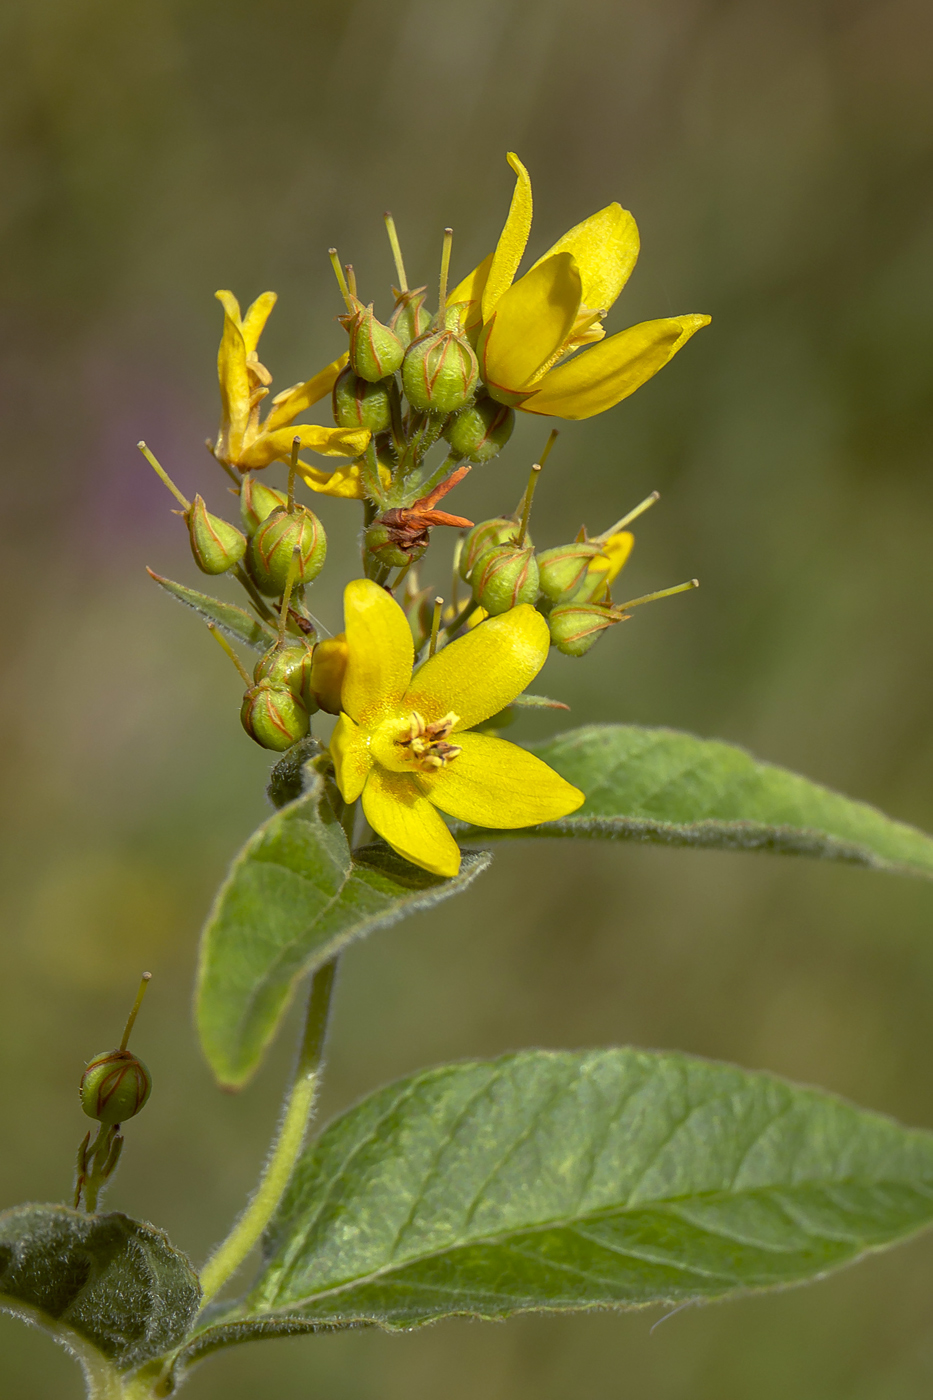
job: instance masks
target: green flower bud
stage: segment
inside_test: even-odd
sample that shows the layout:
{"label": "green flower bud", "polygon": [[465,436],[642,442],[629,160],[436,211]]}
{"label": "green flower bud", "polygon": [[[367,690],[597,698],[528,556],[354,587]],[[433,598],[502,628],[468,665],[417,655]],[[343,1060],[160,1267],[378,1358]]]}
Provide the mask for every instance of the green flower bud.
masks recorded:
{"label": "green flower bud", "polygon": [[424,308],[425,296],[425,287],[403,291],[398,296],[396,307],[390,320],[389,325],[405,348],[414,340],[419,338],[428,331],[432,319],[430,313]]}
{"label": "green flower bud", "polygon": [[365,553],[379,564],[386,567],[404,567],[410,562],[415,562],[422,557],[426,548],[425,544],[417,545],[407,550],[402,548],[399,542],[399,531],[382,521],[377,520],[366,530],[364,538]]}
{"label": "green flower bud", "polygon": [[[476,524],[465,537],[459,560],[459,573],[464,582],[469,582],[472,571],[480,555],[492,546],[512,542],[517,538],[519,526],[513,518],[497,517]],[[530,534],[526,533],[526,545],[532,544]]]}
{"label": "green flower bud", "polygon": [[592,647],[606,629],[624,619],[626,615],[614,608],[598,604],[572,602],[552,608],[548,620],[552,645],[565,655],[582,656]]}
{"label": "green flower bud", "polygon": [[96,1056],[88,1063],[80,1082],[79,1092],[84,1113],[104,1124],[111,1125],[119,1124],[136,1115],[146,1103],[151,1091],[151,1076],[142,1061],[128,1051],[116,1049]]}
{"label": "green flower bud", "polygon": [[242,725],[251,738],[261,746],[275,751],[284,752],[308,733],[310,726],[309,716],[306,707],[289,686],[280,681],[266,678],[260,680],[246,692],[242,703],[240,715]]}
{"label": "green flower bud", "polygon": [[294,548],[301,550],[296,585],[312,582],[323,568],[326,555],[326,536],[320,521],[311,511],[298,505],[290,515],[287,510],[276,511],[262,523],[250,542],[248,559],[250,574],[260,591],[271,596],[280,596],[285,588]]}
{"label": "green flower bud", "polygon": [[240,494],[241,519],[245,530],[249,536],[255,533],[261,523],[276,510],[284,509],[287,504],[287,497],[285,493],[265,485],[248,474],[243,481]]}
{"label": "green flower bud", "polygon": [[226,572],[241,560],[246,551],[247,541],[244,535],[234,526],[207,511],[204,500],[200,495],[196,495],[186,516],[194,559],[200,569],[207,574],[216,575]]}
{"label": "green flower bud", "polygon": [[257,683],[264,680],[286,685],[301,701],[308,713],[313,714],[319,707],[310,690],[310,680],[313,655],[313,649],[309,644],[297,643],[280,647],[275,645],[261,658],[254,669],[254,678]]}
{"label": "green flower bud", "polygon": [[394,373],[401,366],[405,350],[404,345],[394,332],[375,318],[372,304],[366,307],[360,305],[348,324],[350,338],[349,363],[355,373],[363,379],[372,382],[376,382]]}
{"label": "green flower bud", "polygon": [[529,543],[520,548],[516,544],[506,543],[488,548],[478,559],[471,575],[471,583],[475,599],[490,615],[497,615],[523,603],[534,603],[539,593],[539,571],[533,548]]}
{"label": "green flower bud", "polygon": [[457,412],[469,403],[478,377],[478,364],[474,353],[467,340],[447,328],[423,336],[410,344],[406,352],[402,369],[403,388],[409,403],[419,411],[440,415]]}
{"label": "green flower bud", "polygon": [[475,463],[484,463],[494,458],[510,439],[515,423],[515,413],[513,409],[497,403],[486,395],[471,405],[467,406],[455,415],[445,430],[444,436],[455,453]]}
{"label": "green flower bud", "polygon": [[332,393],[333,414],[337,426],[345,428],[367,428],[378,434],[391,426],[391,408],[388,387],[390,380],[372,382],[357,375],[348,364],[337,378]]}
{"label": "green flower bud", "polygon": [[541,552],[538,557],[541,592],[553,603],[563,603],[575,598],[585,582],[590,562],[601,553],[598,545],[580,541]]}

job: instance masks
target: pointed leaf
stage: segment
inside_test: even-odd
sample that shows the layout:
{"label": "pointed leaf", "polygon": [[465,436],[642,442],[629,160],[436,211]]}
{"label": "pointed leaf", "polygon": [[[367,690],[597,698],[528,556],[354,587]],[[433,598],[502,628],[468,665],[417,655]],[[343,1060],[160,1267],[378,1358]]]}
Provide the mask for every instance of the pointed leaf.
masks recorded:
{"label": "pointed leaf", "polygon": [[184,1255],[171,1246],[163,1232],[121,1214],[87,1215],[60,1205],[23,1205],[0,1214],[0,1306],[40,1324],[80,1352],[84,1343],[123,1370],[164,1353],[183,1340],[197,1311],[200,1293],[197,1277]]}
{"label": "pointed leaf", "polygon": [[933,838],[866,805],[776,766],[756,760],[741,748],[675,731],[616,725],[598,725],[581,728],[526,747],[587,794],[587,802],[567,818],[530,828],[479,832],[474,828],[460,829],[459,839],[536,836],[586,836],[727,849],[794,853],[853,863],[879,870],[933,878]]}
{"label": "pointed leaf", "polygon": [[276,634],[273,629],[238,606],[222,601],[156,574],[151,570],[147,570],[151,578],[171,595],[192,609],[208,621],[216,623],[219,628],[234,639],[242,642],[257,651],[264,652],[274,643]]}
{"label": "pointed leaf", "polygon": [[309,791],[270,818],[251,838],[236,859],[217,896],[202,935],[197,1010],[202,1047],[219,1081],[228,1087],[241,1087],[257,1068],[290,1003],[296,984],[350,942],[464,889],[491,861],[486,853],[465,856],[459,876],[442,880],[408,863],[381,845],[358,850],[351,859],[346,839],[327,798],[323,778],[314,773]]}
{"label": "pointed leaf", "polygon": [[576,1053],[523,1052],[494,1061],[449,1065],[412,1076],[377,1092],[331,1124],[301,1160],[266,1242],[265,1266],[240,1315],[255,1322],[375,1323],[388,1328],[407,1327],[449,1315],[495,1318],[532,1309],[566,1310],[715,1298],[810,1280],[933,1223],[933,1137],[814,1090],[681,1054],[611,1049]]}

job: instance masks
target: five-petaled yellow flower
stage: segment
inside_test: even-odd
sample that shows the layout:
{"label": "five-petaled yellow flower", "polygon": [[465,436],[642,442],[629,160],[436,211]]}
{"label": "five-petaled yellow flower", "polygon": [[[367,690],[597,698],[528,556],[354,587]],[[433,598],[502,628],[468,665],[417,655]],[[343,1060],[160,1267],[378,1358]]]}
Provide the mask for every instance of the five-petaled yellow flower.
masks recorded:
{"label": "five-petaled yellow flower", "polygon": [[[293,419],[331,392],[334,382],[347,361],[346,353],[310,380],[277,394],[264,421],[260,422],[259,405],[268,394],[271,375],[258,359],[257,343],[277,299],[275,293],[263,292],[242,317],[238,301],[229,290],[215,293],[224,310],[224,328],[218,356],[218,368],[222,405],[222,422],[214,451],[218,459],[244,472],[263,468],[278,460],[289,460],[295,436],[300,439],[301,448],[329,457],[358,457],[367,447],[371,434],[365,429],[346,429],[310,424],[294,424]],[[312,490],[333,496],[363,499],[359,465],[346,463],[328,472],[299,460],[299,473]]]}
{"label": "five-petaled yellow flower", "polygon": [[528,172],[513,152],[507,156],[517,178],[509,214],[495,250],[451,292],[447,305],[461,304],[463,328],[476,335],[481,374],[493,399],[530,413],[582,420],[615,406],[657,373],[710,318],[705,315],[676,316],[642,323],[607,338],[601,323],[632,273],[639,251],[639,236],[634,217],[615,202],[565,233],[518,281],[514,281],[530,233],[533,197]]}
{"label": "five-petaled yellow flower", "polygon": [[550,648],[547,622],[528,604],[488,620],[438,652],[413,673],[414,647],[407,616],[391,596],[369,579],[350,582],[345,591],[347,662],[342,689],[342,711],[332,737],[330,749],[341,794],[348,803],[362,796],[363,811],[372,828],[400,855],[438,876],[453,877],[460,868],[460,850],[438,811],[483,827],[516,828],[559,818],[579,807],[585,795],[528,752],[502,739],[469,731],[507,706],[541,670]]}

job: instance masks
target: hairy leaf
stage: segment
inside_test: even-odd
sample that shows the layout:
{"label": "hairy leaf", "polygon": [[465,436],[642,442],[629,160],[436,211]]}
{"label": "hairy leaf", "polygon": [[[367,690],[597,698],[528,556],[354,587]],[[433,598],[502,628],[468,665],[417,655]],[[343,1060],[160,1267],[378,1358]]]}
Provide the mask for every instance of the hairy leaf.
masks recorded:
{"label": "hairy leaf", "polygon": [[151,569],[147,569],[149,576],[172,596],[192,609],[206,620],[214,623],[224,632],[259,652],[264,652],[274,643],[276,635],[272,628],[236,605],[222,601],[156,574]]}
{"label": "hairy leaf", "polygon": [[842,861],[891,872],[933,877],[933,838],[878,811],[774,765],[757,761],[741,748],[671,730],[599,724],[578,729],[527,747],[588,795],[584,805],[568,817],[532,828],[478,832],[475,828],[460,829],[460,839],[527,836],[582,836],[728,849],[794,853]]}
{"label": "hairy leaf", "polygon": [[910,1130],[825,1094],[687,1055],[614,1049],[575,1053],[526,1052],[490,1062],[454,1064],[415,1075],[377,1092],[330,1125],[301,1161],[266,1241],[264,1269],[240,1316],[255,1323],[375,1324],[399,1329],[453,1314],[496,1319],[525,1309],[568,1310],[705,1299],[806,1281],[910,1234],[933,1221],[933,1134]]}
{"label": "hairy leaf", "polygon": [[86,1343],[123,1370],[164,1353],[183,1340],[196,1313],[201,1293],[197,1277],[184,1255],[170,1245],[164,1233],[121,1214],[87,1215],[60,1205],[23,1205],[0,1214],[0,1306],[45,1326],[68,1344],[69,1334],[76,1335],[76,1346]]}
{"label": "hairy leaf", "polygon": [[241,1087],[257,1068],[288,1007],[296,984],[350,942],[464,889],[490,862],[488,854],[465,855],[459,876],[446,880],[426,873],[380,845],[361,849],[351,858],[345,835],[326,797],[322,777],[311,774],[311,790],[263,823],[240,852],[217,896],[202,935],[197,1006],[198,1025],[203,1049],[219,1081],[230,1087]]}

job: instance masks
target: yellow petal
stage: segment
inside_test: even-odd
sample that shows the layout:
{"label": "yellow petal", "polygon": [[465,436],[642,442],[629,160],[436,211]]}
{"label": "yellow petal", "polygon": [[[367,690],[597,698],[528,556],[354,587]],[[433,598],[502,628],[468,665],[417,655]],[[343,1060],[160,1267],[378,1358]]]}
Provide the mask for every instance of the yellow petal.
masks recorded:
{"label": "yellow petal", "polygon": [[632,215],[617,203],[613,203],[568,231],[534,266],[541,264],[551,255],[565,251],[573,255],[581,275],[583,304],[591,310],[608,310],[614,303],[631,274],[637,260],[640,245],[637,226]]}
{"label": "yellow petal", "polygon": [[263,426],[265,432],[271,432],[292,422],[298,415],[330,393],[337,378],[348,361],[348,354],[344,353],[307,382],[296,386],[277,396]]}
{"label": "yellow petal", "polygon": [[363,811],[370,825],[399,855],[434,874],[448,878],[457,875],[460,867],[460,851],[453,837],[434,807],[420,791],[411,775],[389,772],[377,766],[372,770],[363,790]]}
{"label": "yellow petal", "polygon": [[372,766],[372,760],[369,752],[367,735],[345,714],[341,714],[333,731],[329,747],[334,766],[337,785],[345,802],[352,803],[361,795]]}
{"label": "yellow petal", "polygon": [[575,810],[584,802],[586,796],[538,758],[508,741],[482,734],[468,733],[458,737],[462,752],[434,775],[419,775],[419,783],[435,805],[452,817],[480,826],[496,828],[515,828],[557,819]]}
{"label": "yellow petal", "polygon": [[356,457],[366,450],[371,434],[368,429],[331,428],[312,424],[301,424],[276,429],[273,433],[261,430],[255,439],[243,450],[238,463],[243,468],[260,469],[277,460],[287,461],[291,454],[294,438],[298,436],[302,450],[309,450],[325,456]]}
{"label": "yellow petal", "polygon": [[487,322],[502,296],[512,283],[522,258],[530,231],[532,219],[532,194],[530,178],[525,167],[514,153],[509,152],[507,158],[517,178],[508,216],[494,252],[482,294],[482,320]]}
{"label": "yellow petal", "polygon": [[703,315],[690,315],[642,323],[610,337],[549,372],[542,381],[540,389],[522,404],[524,411],[576,420],[587,418],[610,408],[631,394],[661,369],[696,331],[709,323],[710,317]]}
{"label": "yellow petal", "polygon": [[230,291],[222,290],[214,293],[224,308],[224,325],[218,355],[218,374],[222,406],[222,421],[218,452],[225,460],[235,460],[240,452],[250,412],[250,387],[246,364],[246,348],[241,326],[240,308],[237,300]]}
{"label": "yellow petal", "polygon": [[547,657],[550,641],[548,626],[541,614],[527,603],[487,620],[444,648],[422,666],[413,679],[404,704],[431,722],[453,711],[458,717],[456,732],[468,729],[499,712],[520,694],[541,669]]}
{"label": "yellow petal", "polygon": [[470,330],[482,324],[482,300],[494,254],[489,254],[486,259],[455,287],[448,297],[447,302],[448,308],[462,302],[468,304],[468,310],[462,321],[462,330]]}
{"label": "yellow petal", "polygon": [[347,663],[348,649],[345,634],[341,633],[334,637],[323,639],[314,646],[308,688],[321,709],[333,715],[340,715],[342,708],[341,691]]}
{"label": "yellow petal", "polygon": [[485,327],[480,342],[480,360],[484,378],[489,386],[507,390],[519,390],[529,386],[541,369],[560,352],[575,324],[581,296],[580,276],[571,254],[561,252],[530,271],[501,296],[491,323]]}
{"label": "yellow petal", "polygon": [[247,354],[251,353],[256,350],[262,331],[277,300],[277,294],[270,291],[262,294],[253,302],[242,319],[242,331]]}
{"label": "yellow petal", "polygon": [[601,546],[602,551],[608,558],[608,568],[606,580],[608,586],[612,584],[626,563],[634,545],[634,535],[627,531],[621,531],[609,537]]}
{"label": "yellow petal", "polygon": [[413,639],[405,612],[386,591],[369,579],[356,579],[347,584],[344,595],[345,626],[348,648],[347,666],[342,689],[343,710],[360,724],[372,723],[388,709],[398,709],[410,682],[414,655]]}

